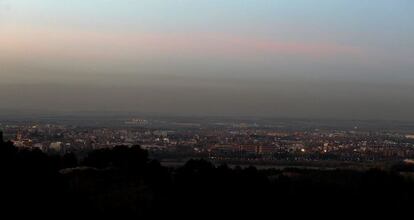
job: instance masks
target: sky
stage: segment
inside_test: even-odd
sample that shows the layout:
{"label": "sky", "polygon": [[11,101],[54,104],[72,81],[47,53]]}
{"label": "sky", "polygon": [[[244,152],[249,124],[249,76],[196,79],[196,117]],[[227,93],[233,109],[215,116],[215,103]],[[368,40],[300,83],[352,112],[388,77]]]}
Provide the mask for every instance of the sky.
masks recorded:
{"label": "sky", "polygon": [[409,0],[181,0],[73,0],[64,2],[52,0],[0,0],[0,110],[96,111],[112,111],[191,115],[250,116],[316,118],[414,120],[414,12],[414,1]]}

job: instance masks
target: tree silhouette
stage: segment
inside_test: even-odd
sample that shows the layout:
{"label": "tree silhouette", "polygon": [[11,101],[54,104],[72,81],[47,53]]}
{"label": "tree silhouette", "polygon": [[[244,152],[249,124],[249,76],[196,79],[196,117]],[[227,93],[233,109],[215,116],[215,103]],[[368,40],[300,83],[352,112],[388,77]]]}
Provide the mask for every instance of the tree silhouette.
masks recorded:
{"label": "tree silhouette", "polygon": [[13,143],[0,140],[1,203],[5,205],[0,206],[2,214],[8,213],[35,216],[61,216],[64,212],[66,217],[107,217],[119,218],[128,216],[141,218],[182,217],[206,217],[229,216],[233,218],[252,216],[256,218],[265,217],[269,212],[294,216],[305,212],[309,216],[320,213],[314,210],[328,210],[343,214],[359,211],[372,214],[390,211],[401,213],[408,209],[414,194],[414,184],[412,179],[397,172],[409,170],[396,167],[390,171],[376,170],[363,171],[349,170],[309,170],[305,169],[259,170],[254,167],[238,167],[232,168],[226,165],[217,166],[206,160],[190,160],[180,168],[163,167],[159,161],[149,159],[148,152],[137,146],[120,146],[110,149],[93,150],[81,161],[74,154],[58,155],[48,155],[38,150],[16,148]]}
{"label": "tree silhouette", "polygon": [[84,165],[98,168],[115,167],[117,168],[134,170],[138,169],[142,169],[148,160],[148,153],[139,146],[134,146],[130,147],[126,146],[117,146],[111,149],[103,149],[92,151],[85,159],[83,163]]}

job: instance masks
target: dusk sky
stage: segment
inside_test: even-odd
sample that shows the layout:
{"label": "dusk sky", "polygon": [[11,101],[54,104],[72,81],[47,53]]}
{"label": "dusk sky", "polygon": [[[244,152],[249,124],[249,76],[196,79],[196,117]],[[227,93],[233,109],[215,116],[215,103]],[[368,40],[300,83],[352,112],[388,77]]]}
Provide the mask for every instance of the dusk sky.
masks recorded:
{"label": "dusk sky", "polygon": [[176,0],[75,0],[67,1],[45,0],[0,0],[0,110],[29,109],[56,111],[112,111],[200,115],[233,115],[312,118],[376,119],[414,120],[414,0]]}

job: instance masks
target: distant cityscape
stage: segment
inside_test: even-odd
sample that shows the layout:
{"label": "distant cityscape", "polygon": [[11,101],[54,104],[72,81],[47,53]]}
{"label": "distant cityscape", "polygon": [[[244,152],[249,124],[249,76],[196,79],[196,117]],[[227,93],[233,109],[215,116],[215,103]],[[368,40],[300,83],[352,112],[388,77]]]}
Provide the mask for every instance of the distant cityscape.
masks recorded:
{"label": "distant cityscape", "polygon": [[333,163],[340,163],[340,166],[364,164],[384,164],[401,161],[410,162],[414,157],[414,134],[411,130],[362,128],[348,125],[344,126],[338,125],[325,126],[314,122],[289,121],[285,122],[266,123],[262,121],[225,119],[207,120],[188,119],[184,120],[177,119],[127,118],[105,123],[78,125],[74,123],[60,123],[56,121],[19,122],[13,121],[5,121],[0,124],[0,129],[4,131],[5,140],[11,140],[17,148],[35,148],[49,154],[61,154],[73,153],[81,158],[89,152],[93,150],[124,145],[128,146],[139,145],[143,148],[148,150],[151,156],[165,163],[173,164],[187,161],[192,158],[200,158],[219,163],[267,165],[299,165],[304,163],[311,166],[329,166]]}

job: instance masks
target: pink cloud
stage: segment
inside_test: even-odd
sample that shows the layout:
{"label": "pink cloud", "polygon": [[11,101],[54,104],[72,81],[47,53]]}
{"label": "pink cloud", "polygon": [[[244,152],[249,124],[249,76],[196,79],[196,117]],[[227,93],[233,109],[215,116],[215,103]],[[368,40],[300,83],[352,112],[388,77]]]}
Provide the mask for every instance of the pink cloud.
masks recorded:
{"label": "pink cloud", "polygon": [[303,42],[289,42],[266,38],[258,37],[248,37],[219,33],[132,33],[111,33],[76,30],[70,30],[35,29],[34,28],[25,30],[7,29],[0,30],[0,48],[3,52],[12,56],[44,56],[100,59],[124,58],[140,56],[149,56],[156,55],[167,56],[181,54],[192,56],[236,56],[236,57],[264,55],[280,55],[314,57],[318,58],[345,55],[351,56],[361,54],[361,49],[355,47],[331,43],[319,42],[315,43]]}

